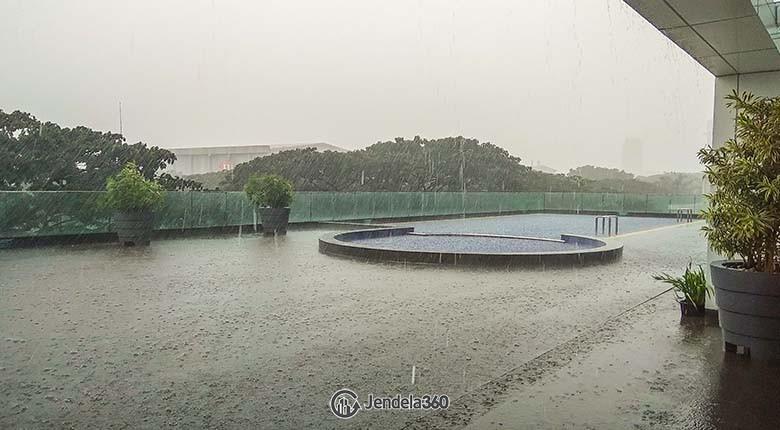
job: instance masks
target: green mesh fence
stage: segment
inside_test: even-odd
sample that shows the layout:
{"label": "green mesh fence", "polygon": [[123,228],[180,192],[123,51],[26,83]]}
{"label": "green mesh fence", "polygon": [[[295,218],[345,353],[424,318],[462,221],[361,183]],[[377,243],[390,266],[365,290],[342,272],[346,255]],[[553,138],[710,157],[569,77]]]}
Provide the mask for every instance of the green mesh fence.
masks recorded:
{"label": "green mesh fence", "polygon": [[[321,192],[297,192],[291,207],[291,222],[362,220],[530,211],[605,212],[645,214],[674,214],[678,209],[687,208],[699,211],[707,205],[702,195],[647,195],[643,194],[522,192],[516,193],[415,193],[365,192],[343,193]],[[98,233],[111,232],[111,211],[102,209],[98,203],[103,192],[0,192],[0,238]],[[256,223],[254,209],[242,192],[168,192],[163,205],[156,215],[157,229],[168,230],[245,225]]]}
{"label": "green mesh fence", "polygon": [[92,233],[102,233],[110,231],[110,212],[102,209],[98,203],[102,193],[98,192],[0,192],[0,237],[15,237],[49,235],[62,235]]}

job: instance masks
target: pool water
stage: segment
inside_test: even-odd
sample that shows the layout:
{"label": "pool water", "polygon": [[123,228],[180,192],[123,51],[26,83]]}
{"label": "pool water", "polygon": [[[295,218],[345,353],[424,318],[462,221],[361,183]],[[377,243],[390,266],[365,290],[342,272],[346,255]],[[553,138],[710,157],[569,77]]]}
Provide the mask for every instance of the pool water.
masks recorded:
{"label": "pool water", "polygon": [[[398,224],[402,226],[411,226],[415,228],[415,232],[432,233],[473,233],[496,234],[561,239],[560,234],[570,234],[590,236],[594,236],[594,215],[540,214],[522,214],[516,215],[424,221]],[[675,224],[676,220],[672,218],[630,217],[619,217],[619,234],[634,232]]]}
{"label": "pool water", "polygon": [[584,248],[571,243],[548,241],[486,237],[444,236],[420,236],[408,234],[402,235],[361,239],[352,241],[366,246],[389,249],[400,249],[408,251],[448,252],[465,253],[507,253],[567,251]]}

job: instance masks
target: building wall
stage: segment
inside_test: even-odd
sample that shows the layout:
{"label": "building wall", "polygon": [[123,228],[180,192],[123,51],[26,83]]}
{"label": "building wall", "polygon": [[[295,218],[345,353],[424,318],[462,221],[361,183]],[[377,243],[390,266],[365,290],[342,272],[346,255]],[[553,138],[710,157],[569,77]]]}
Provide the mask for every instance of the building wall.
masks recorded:
{"label": "building wall", "polygon": [[625,139],[622,149],[622,169],[630,173],[637,175],[645,174],[643,167],[643,147],[642,142],[639,138],[631,137]]}
{"label": "building wall", "polygon": [[200,148],[190,148],[170,149],[176,154],[177,160],[172,165],[165,169],[165,172],[176,175],[186,175],[213,172],[232,169],[235,165],[249,161],[255,158],[265,156],[273,152],[267,145],[262,147],[222,147]]}
{"label": "building wall", "polygon": [[735,130],[735,113],[727,108],[725,98],[735,89],[740,92],[748,91],[760,96],[780,96],[780,71],[735,75],[716,78],[715,85],[715,91],[713,127],[713,146],[718,147],[729,139],[734,138]]}
{"label": "building wall", "polygon": [[308,148],[313,148],[318,151],[328,151],[345,152],[345,150],[336,146],[325,143],[315,143],[311,144],[275,145],[251,145],[180,148],[169,149],[176,154],[177,160],[164,171],[174,175],[188,175],[229,170],[241,163],[247,162],[257,158],[283,151]]}

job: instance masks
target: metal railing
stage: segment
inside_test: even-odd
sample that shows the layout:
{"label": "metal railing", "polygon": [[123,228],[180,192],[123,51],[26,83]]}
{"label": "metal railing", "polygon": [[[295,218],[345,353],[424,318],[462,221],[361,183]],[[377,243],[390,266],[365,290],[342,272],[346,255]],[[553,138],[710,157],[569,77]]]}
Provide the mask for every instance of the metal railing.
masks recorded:
{"label": "metal railing", "polygon": [[677,211],[676,221],[679,223],[680,222],[692,222],[694,217],[694,212],[692,208],[678,208]]}
{"label": "metal railing", "polygon": [[601,235],[613,236],[612,230],[613,221],[614,219],[614,235],[617,235],[619,231],[619,217],[616,215],[603,215],[595,217],[595,230],[594,234],[599,236],[599,221],[601,221]]}

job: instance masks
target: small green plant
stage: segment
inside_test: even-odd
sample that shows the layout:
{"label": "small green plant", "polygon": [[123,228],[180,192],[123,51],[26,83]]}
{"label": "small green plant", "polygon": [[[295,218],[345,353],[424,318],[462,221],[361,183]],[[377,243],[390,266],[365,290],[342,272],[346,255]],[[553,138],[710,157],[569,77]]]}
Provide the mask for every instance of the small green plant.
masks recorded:
{"label": "small green plant", "polygon": [[675,277],[665,273],[658,275],[654,275],[653,279],[672,285],[673,290],[676,297],[679,302],[686,301],[690,303],[697,309],[704,306],[705,302],[705,298],[711,296],[711,290],[707,283],[704,271],[700,264],[697,269],[692,269],[692,263],[689,263],[684,273],[681,277]]}
{"label": "small green plant", "polygon": [[135,163],[129,161],[118,174],[109,178],[106,184],[106,192],[102,204],[106,207],[121,211],[132,211],[152,209],[162,203],[164,196],[163,187],[156,182],[146,179],[141,173]]}
{"label": "small green plant", "polygon": [[292,184],[288,180],[276,175],[267,175],[263,176],[251,176],[244,189],[250,201],[257,206],[275,208],[284,208],[289,206],[292,201],[294,192]]}
{"label": "small green plant", "polygon": [[760,97],[747,93],[739,95],[736,91],[727,98],[727,106],[736,111],[736,138],[728,141],[718,148],[707,147],[699,151],[698,157],[705,166],[705,175],[716,191],[708,195],[709,207],[701,213],[707,222],[703,230],[712,249],[730,258],[737,255],[743,259],[742,269],[773,273],[780,272],[780,97]]}

